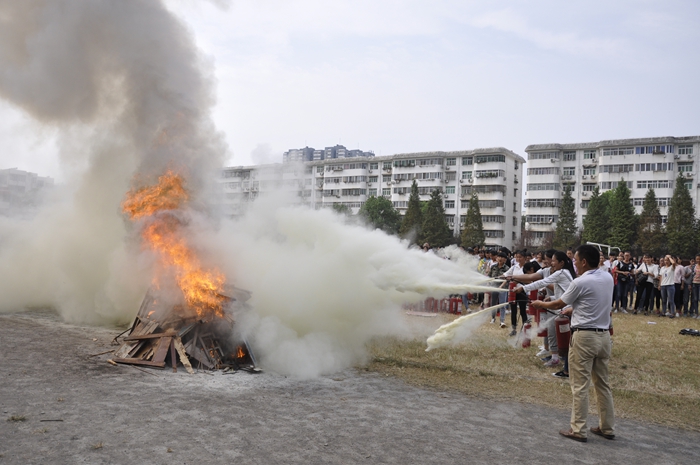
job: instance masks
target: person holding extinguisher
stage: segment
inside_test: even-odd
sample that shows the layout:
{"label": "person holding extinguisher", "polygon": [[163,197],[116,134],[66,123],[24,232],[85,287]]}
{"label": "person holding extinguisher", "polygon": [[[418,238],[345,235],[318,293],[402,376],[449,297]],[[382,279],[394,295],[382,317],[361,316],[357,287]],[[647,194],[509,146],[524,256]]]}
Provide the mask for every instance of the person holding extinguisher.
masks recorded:
{"label": "person holding extinguisher", "polygon": [[[518,310],[519,308],[523,326],[528,321],[527,310],[527,295],[521,293],[517,293],[514,302],[510,302],[511,312],[511,324],[512,330],[509,336],[517,336],[517,325]],[[518,276],[524,275],[523,267],[527,261],[525,251],[519,250],[515,252],[515,264],[510,267],[503,275],[503,278],[509,281],[517,280]]]}
{"label": "person holding extinguisher", "polygon": [[592,383],[596,390],[599,415],[599,425],[590,428],[590,432],[611,440],[615,438],[614,429],[615,419],[613,397],[609,381],[608,369],[612,346],[609,330],[611,323],[609,300],[614,285],[612,275],[598,268],[600,252],[595,246],[583,245],[577,248],[576,258],[579,276],[573,280],[560,299],[550,302],[536,301],[531,304],[535,307],[556,310],[570,305],[572,309],[563,309],[562,314],[571,314],[571,340],[569,351],[570,384],[573,398],[570,428],[559,432],[562,436],[580,442],[588,442],[586,426],[588,413],[589,397],[589,388]]}

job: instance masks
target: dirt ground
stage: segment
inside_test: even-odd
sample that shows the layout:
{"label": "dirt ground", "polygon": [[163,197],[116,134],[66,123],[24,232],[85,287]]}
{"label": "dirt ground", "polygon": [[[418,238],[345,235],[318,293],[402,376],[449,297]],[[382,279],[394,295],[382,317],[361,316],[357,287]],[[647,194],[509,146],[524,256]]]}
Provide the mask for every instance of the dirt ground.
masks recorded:
{"label": "dirt ground", "polygon": [[557,431],[568,426],[569,412],[510,402],[493,402],[449,392],[430,391],[407,386],[402,381],[357,369],[310,381],[288,378],[272,373],[208,374],[150,370],[146,373],[129,366],[110,366],[105,360],[108,356],[87,357],[111,348],[109,342],[119,331],[64,324],[48,310],[0,316],[0,464],[92,464],[175,463],[179,464],[406,463],[547,463],[554,459],[563,463],[607,463],[668,464],[697,463],[700,450],[700,434],[622,420],[618,422],[616,440],[610,441],[592,435],[585,445],[558,436]]}

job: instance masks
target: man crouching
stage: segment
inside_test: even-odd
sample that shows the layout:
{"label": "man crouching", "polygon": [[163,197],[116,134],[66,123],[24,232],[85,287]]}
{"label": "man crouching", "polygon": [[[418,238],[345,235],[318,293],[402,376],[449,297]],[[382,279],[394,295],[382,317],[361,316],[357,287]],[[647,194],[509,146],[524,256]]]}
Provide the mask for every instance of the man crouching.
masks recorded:
{"label": "man crouching", "polygon": [[590,245],[582,245],[577,250],[575,255],[579,276],[573,280],[566,292],[558,300],[550,302],[534,301],[532,306],[550,309],[560,309],[568,305],[574,308],[561,312],[571,315],[571,329],[572,333],[569,354],[569,378],[573,396],[573,400],[570,429],[559,431],[562,436],[581,442],[587,442],[586,426],[589,402],[589,388],[592,380],[596,390],[600,421],[599,426],[590,428],[590,432],[608,439],[614,439],[614,410],[612,393],[608,379],[608,367],[612,346],[609,332],[610,322],[610,296],[613,290],[613,279],[610,274],[598,269],[600,253],[597,248]]}

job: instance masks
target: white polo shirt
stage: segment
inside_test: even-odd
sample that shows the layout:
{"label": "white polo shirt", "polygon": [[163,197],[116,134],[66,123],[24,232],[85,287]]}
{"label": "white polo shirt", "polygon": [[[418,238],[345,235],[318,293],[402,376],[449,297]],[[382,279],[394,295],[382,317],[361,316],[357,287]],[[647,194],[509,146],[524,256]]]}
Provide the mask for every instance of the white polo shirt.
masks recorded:
{"label": "white polo shirt", "polygon": [[586,328],[609,329],[611,321],[610,315],[611,305],[610,297],[613,291],[614,282],[612,276],[599,268],[597,268],[586,272],[572,281],[568,288],[560,298],[564,303],[573,307],[571,322],[571,328]]}

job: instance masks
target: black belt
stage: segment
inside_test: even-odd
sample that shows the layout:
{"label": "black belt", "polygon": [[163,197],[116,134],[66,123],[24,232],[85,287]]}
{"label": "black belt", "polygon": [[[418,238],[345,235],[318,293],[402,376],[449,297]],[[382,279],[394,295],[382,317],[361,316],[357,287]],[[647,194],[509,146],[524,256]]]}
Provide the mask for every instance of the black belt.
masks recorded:
{"label": "black belt", "polygon": [[582,331],[589,331],[602,332],[606,332],[610,331],[608,329],[590,328],[571,328],[571,332]]}

